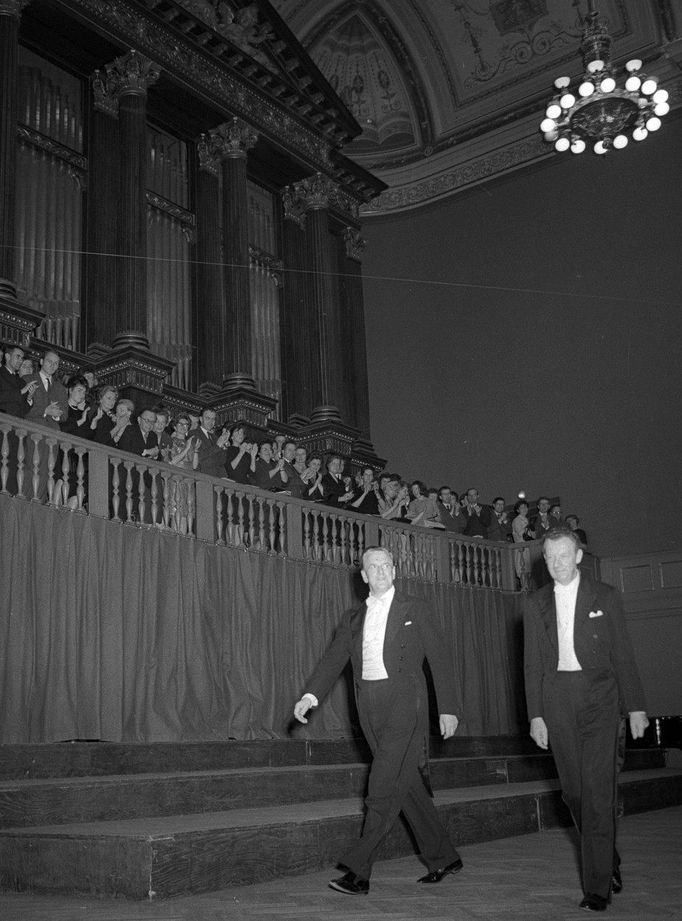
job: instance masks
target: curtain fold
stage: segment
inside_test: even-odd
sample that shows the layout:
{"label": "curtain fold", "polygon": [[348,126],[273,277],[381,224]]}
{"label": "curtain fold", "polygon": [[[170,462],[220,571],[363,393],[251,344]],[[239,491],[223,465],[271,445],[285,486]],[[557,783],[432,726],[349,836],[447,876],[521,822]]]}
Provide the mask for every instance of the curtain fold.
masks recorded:
{"label": "curtain fold", "polygon": [[[170,533],[107,521],[0,495],[0,581],[4,599],[0,616],[0,743],[33,743],[77,739],[135,742],[286,738],[346,738],[357,733],[350,683],[342,676],[307,726],[292,726],[292,710],[344,611],[365,597],[359,576],[336,567],[212,545]],[[517,599],[493,591],[411,581],[399,587],[432,602],[441,620],[464,702],[460,735],[516,734],[525,720],[520,695],[520,616]]]}

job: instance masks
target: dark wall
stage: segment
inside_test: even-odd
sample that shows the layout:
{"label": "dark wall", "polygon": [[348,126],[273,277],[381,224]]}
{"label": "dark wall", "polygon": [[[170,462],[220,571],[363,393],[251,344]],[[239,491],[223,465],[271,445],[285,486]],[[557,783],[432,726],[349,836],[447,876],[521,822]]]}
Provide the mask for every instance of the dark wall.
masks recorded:
{"label": "dark wall", "polygon": [[388,468],[437,486],[446,481],[458,491],[476,484],[486,502],[499,492],[512,502],[521,488],[531,497],[560,494],[564,511],[579,513],[593,550],[602,555],[651,551],[680,546],[682,521],[680,504],[682,337],[682,119],[669,117],[657,135],[605,158],[564,154],[430,206],[388,218],[367,219],[363,232],[368,241],[364,262],[372,436],[378,453],[388,458]]}

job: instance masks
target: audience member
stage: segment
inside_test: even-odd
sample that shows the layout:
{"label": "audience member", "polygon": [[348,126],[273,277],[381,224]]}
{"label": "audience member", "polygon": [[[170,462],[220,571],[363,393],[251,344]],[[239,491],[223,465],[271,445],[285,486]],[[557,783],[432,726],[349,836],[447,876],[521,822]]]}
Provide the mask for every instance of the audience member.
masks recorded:
{"label": "audience member", "polygon": [[157,436],[159,451],[159,458],[167,462],[169,458],[171,441],[171,436],[168,430],[168,426],[170,419],[170,412],[164,407],[157,407],[154,411],[156,415],[156,419],[153,430]]}
{"label": "audience member", "polygon": [[309,501],[320,502],[324,502],[324,495],[322,465],[322,460],[321,456],[317,454],[312,454],[308,462],[308,467],[302,478],[306,485],[307,491],[304,495]]}
{"label": "audience member", "polygon": [[488,507],[480,504],[478,500],[479,495],[477,489],[473,488],[469,488],[466,492],[463,510],[466,522],[463,534],[470,537],[487,538],[488,530],[491,523],[491,513]]}
{"label": "audience member", "polygon": [[298,498],[302,497],[306,487],[299,471],[295,465],[295,460],[297,448],[295,441],[288,440],[284,442],[282,449],[283,471],[286,476],[287,490],[293,497]]}
{"label": "audience member", "polygon": [[135,410],[134,402],[126,398],[118,399],[115,408],[115,422],[110,434],[111,441],[115,444],[118,445],[123,435],[132,425],[133,414]]}
{"label": "audience member", "polygon": [[[191,423],[188,415],[182,414],[177,417],[173,433],[169,438],[169,444],[167,452],[167,462],[173,466],[188,470],[197,469],[199,458],[195,450],[195,438],[188,435]],[[172,528],[182,534],[187,533],[190,527],[190,515],[189,484],[186,479],[173,475],[168,482],[168,520]]]}
{"label": "audience member", "polygon": [[265,441],[260,444],[255,462],[249,480],[251,484],[265,490],[278,491],[287,490],[287,475],[284,470],[284,459],[274,460],[272,445],[269,441]]}
{"label": "audience member", "polygon": [[374,479],[374,473],[373,469],[369,467],[365,467],[361,473],[361,483],[355,490],[348,507],[353,510],[359,513],[371,515],[379,515],[378,490],[378,485]]}
{"label": "audience member", "polygon": [[575,533],[583,547],[587,547],[587,538],[586,533],[583,529],[579,527],[580,520],[578,516],[571,514],[572,515],[567,515],[565,520],[568,528]]}
{"label": "audience member", "polygon": [[20,377],[26,381],[34,380],[36,376],[34,364],[33,360],[29,357],[25,355],[22,361],[18,372]]}
{"label": "audience member", "polygon": [[224,471],[221,475],[241,484],[249,484],[251,474],[255,469],[255,461],[258,450],[258,444],[247,441],[247,429],[245,423],[239,421],[234,424],[231,436],[231,443],[225,453]]}
{"label": "audience member", "polygon": [[[86,378],[77,374],[69,380],[67,387],[67,411],[60,423],[61,431],[77,437],[91,439],[92,432],[88,423],[87,388]],[[60,449],[55,471],[55,480],[60,479],[62,483],[56,483],[58,488],[62,484],[61,497],[66,505],[74,509],[78,507],[78,469],[79,463],[78,452],[74,449],[67,450],[66,454]],[[86,488],[88,459],[87,454],[82,454],[83,467],[81,485],[83,491],[82,504],[87,502]],[[52,496],[57,505],[60,501],[59,489]]]}
{"label": "audience member", "polygon": [[346,507],[348,502],[352,499],[353,494],[352,490],[348,490],[342,476],[343,466],[343,459],[338,455],[335,454],[330,456],[327,462],[327,470],[322,479],[323,494],[325,503],[331,506],[340,507]]}
{"label": "audience member", "polygon": [[40,361],[40,368],[35,387],[30,398],[30,406],[26,416],[27,420],[58,429],[60,420],[66,415],[67,395],[66,389],[57,376],[60,363],[60,359],[56,352],[50,350],[45,352]]}
{"label": "audience member", "polygon": [[156,414],[151,409],[145,409],[137,416],[137,424],[132,424],[126,427],[121,436],[118,443],[119,449],[155,461],[159,456],[158,438],[154,428]]}
{"label": "audience member", "polygon": [[380,516],[387,520],[395,520],[409,523],[407,516],[407,510],[410,501],[409,492],[407,485],[403,483],[397,475],[391,475],[386,484],[384,489],[383,500],[383,511],[382,508],[382,500],[380,497]]}
{"label": "audience member", "polygon": [[531,523],[531,527],[535,534],[536,539],[542,539],[545,535],[553,526],[549,516],[550,500],[545,496],[541,496],[537,502],[537,514]]}
{"label": "audience member", "polygon": [[229,441],[229,435],[222,434],[217,438],[215,434],[216,412],[209,408],[205,408],[200,417],[199,425],[194,434],[195,446],[198,450],[198,472],[219,478],[225,476],[226,468],[225,469],[227,445]]}
{"label": "audience member", "polygon": [[440,522],[435,500],[429,498],[427,486],[421,481],[415,479],[410,486],[409,490],[411,497],[407,510],[406,516],[413,524],[425,527],[443,527]]}
{"label": "audience member", "polygon": [[561,508],[560,504],[556,503],[550,506],[549,511],[549,520],[551,523],[551,528],[565,527],[561,512]]}
{"label": "audience member", "polygon": [[458,533],[461,533],[466,525],[466,521],[460,505],[458,499],[457,493],[452,491],[451,487],[447,485],[442,485],[438,491],[438,499],[436,505],[440,522],[446,530]]}
{"label": "audience member", "polygon": [[519,543],[535,539],[535,534],[530,526],[528,516],[529,506],[526,500],[518,500],[514,507],[515,516],[512,522],[512,536],[514,542]]}
{"label": "audience member", "polygon": [[510,539],[511,535],[511,525],[508,514],[505,510],[505,499],[500,496],[496,496],[492,503],[492,507],[491,521],[488,530],[488,539],[495,541],[506,541]]}
{"label": "audience member", "polygon": [[20,369],[24,359],[24,350],[19,346],[8,345],[5,350],[4,363],[0,369],[0,411],[23,418],[28,412],[30,408],[29,400],[39,383],[35,380],[27,382],[20,377]]}
{"label": "audience member", "polygon": [[99,390],[96,408],[91,412],[89,424],[90,436],[94,442],[101,444],[111,444],[111,433],[116,423],[116,415],[114,411],[118,395],[116,388],[110,385],[106,385]]}

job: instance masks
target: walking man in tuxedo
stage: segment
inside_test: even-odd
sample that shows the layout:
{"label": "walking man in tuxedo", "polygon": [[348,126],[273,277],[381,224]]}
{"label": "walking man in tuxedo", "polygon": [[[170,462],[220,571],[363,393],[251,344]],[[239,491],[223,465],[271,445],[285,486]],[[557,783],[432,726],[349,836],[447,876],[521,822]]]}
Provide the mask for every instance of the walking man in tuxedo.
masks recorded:
{"label": "walking man in tuxedo", "polygon": [[427,764],[424,753],[428,735],[428,700],[423,661],[428,659],[439,703],[441,735],[446,739],[454,735],[458,724],[456,713],[461,712],[453,679],[453,668],[445,652],[444,640],[432,609],[422,600],[398,593],[394,587],[395,569],[393,560],[386,548],[370,547],[363,554],[361,577],[369,587],[368,601],[346,615],[335,634],[334,639],[308,682],[308,692],[295,704],[294,715],[300,722],[307,723],[306,713],[330,690],[350,657],[353,669],[355,692],[361,725],[373,754],[365,802],[366,812],[361,837],[338,862],[349,872],[329,884],[331,888],[346,894],[366,894],[377,849],[402,810],[411,828],[429,872],[417,881],[432,884],[461,869],[463,864],[440,820],[423,777]]}
{"label": "walking man in tuxedo", "polygon": [[552,582],[527,597],[524,614],[525,683],[531,737],[543,749],[551,745],[562,788],[562,794],[580,835],[584,897],[578,906],[585,911],[605,911],[612,895],[623,890],[619,858],[615,845],[617,793],[617,770],[623,714],[628,714],[633,739],[641,738],[648,724],[642,688],[625,622],[620,594],[612,587],[594,580],[577,568],[583,556],[575,533],[566,528],[550,530],[543,539],[543,553]]}

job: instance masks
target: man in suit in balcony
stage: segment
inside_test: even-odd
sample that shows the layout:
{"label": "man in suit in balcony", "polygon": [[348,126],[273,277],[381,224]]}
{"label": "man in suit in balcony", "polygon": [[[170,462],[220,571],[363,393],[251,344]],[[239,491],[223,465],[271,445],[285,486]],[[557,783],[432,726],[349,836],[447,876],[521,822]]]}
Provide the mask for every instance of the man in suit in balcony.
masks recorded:
{"label": "man in suit in balcony", "polygon": [[460,708],[452,667],[433,610],[422,600],[398,593],[394,587],[395,569],[393,560],[386,548],[370,547],[363,554],[361,577],[369,587],[369,598],[357,609],[346,614],[330,646],[307,684],[307,691],[294,707],[295,718],[306,724],[306,714],[331,689],[349,659],[352,663],[356,699],[360,722],[373,754],[365,802],[366,812],[361,838],[338,862],[349,872],[330,882],[331,888],[346,894],[367,894],[373,863],[380,845],[402,810],[411,828],[429,872],[418,881],[433,884],[462,868],[462,862],[438,816],[424,777],[428,768],[425,752],[428,739],[428,694],[422,665],[428,659],[439,704],[441,734],[445,740],[455,734]]}
{"label": "man in suit in balcony", "polygon": [[466,536],[480,538],[487,538],[488,531],[491,521],[491,512],[489,507],[479,503],[479,494],[477,489],[473,488],[469,488],[466,492],[465,502],[462,507],[466,523],[462,533]]}
{"label": "man in suit in balcony", "polygon": [[466,520],[458,499],[457,493],[451,490],[450,486],[444,485],[438,491],[438,499],[436,505],[438,512],[440,521],[446,530],[458,533],[462,532],[466,525]]}
{"label": "man in suit in balcony", "polygon": [[216,411],[207,408],[201,413],[199,425],[192,433],[198,453],[198,471],[211,476],[221,478],[230,476],[230,471],[226,470],[227,451],[230,435],[228,430],[217,437],[215,433]]}
{"label": "man in suit in balcony", "polygon": [[[0,411],[21,418],[26,416],[30,408],[30,401],[33,393],[37,386],[37,381],[33,380],[27,383],[18,375],[24,356],[24,351],[21,347],[11,344],[5,348],[5,361],[0,370]],[[13,496],[18,491],[17,476],[19,439],[13,431],[8,431],[7,436],[7,477],[5,487]],[[3,438],[0,432],[0,452],[2,449]],[[27,445],[25,440],[23,448],[26,452]]]}
{"label": "man in suit in balcony", "polygon": [[[56,376],[60,365],[60,358],[53,350],[47,350],[40,361],[40,371],[35,379],[36,385],[29,399],[30,406],[25,418],[29,421],[60,431],[60,420],[66,418],[67,413],[68,395],[66,389]],[[39,465],[38,470],[38,488],[35,498],[44,502],[48,496],[49,462],[49,447],[42,439],[38,444]],[[26,462],[28,476],[32,476],[33,452],[29,446]],[[58,452],[56,447],[53,451],[53,459],[56,465],[58,458]]]}
{"label": "man in suit in balcony", "polygon": [[[155,478],[156,488],[156,511],[152,514],[152,491],[154,482],[151,473],[147,470],[143,470],[142,481],[137,467],[130,471],[130,480],[133,502],[132,519],[145,523],[161,523],[163,511],[163,487],[161,478],[157,474]],[[146,459],[151,462],[160,459],[158,437],[154,429],[156,414],[153,410],[145,409],[137,416],[137,424],[129,425],[124,431],[118,443],[118,448]]]}
{"label": "man in suit in balcony", "polygon": [[583,556],[575,533],[567,528],[548,531],[544,538],[543,553],[552,582],[527,597],[524,612],[525,684],[531,738],[544,750],[550,742],[562,789],[562,794],[580,835],[584,897],[579,907],[587,911],[606,911],[612,893],[622,891],[620,861],[615,845],[617,793],[617,768],[622,737],[622,715],[628,713],[632,737],[641,739],[648,725],[642,688],[626,626],[621,598],[615,588],[593,580],[577,568]]}
{"label": "man in suit in balcony", "polygon": [[342,476],[344,461],[339,455],[332,455],[327,462],[327,470],[322,479],[322,485],[325,503],[332,506],[346,508],[348,503],[353,498],[353,489],[347,489]]}

